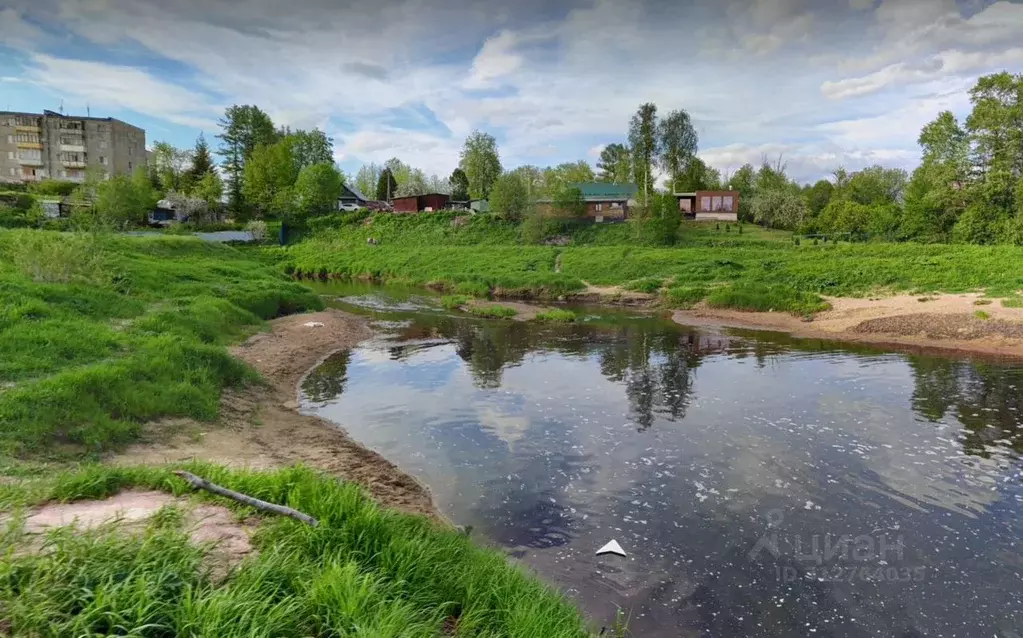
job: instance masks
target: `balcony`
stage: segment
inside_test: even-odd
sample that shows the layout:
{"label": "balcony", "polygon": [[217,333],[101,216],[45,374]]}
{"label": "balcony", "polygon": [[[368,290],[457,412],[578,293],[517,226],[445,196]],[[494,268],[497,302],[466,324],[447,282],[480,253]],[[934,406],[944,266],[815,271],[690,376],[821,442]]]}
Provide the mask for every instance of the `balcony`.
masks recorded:
{"label": "balcony", "polygon": [[43,146],[41,142],[22,142],[20,141],[16,143],[17,148],[22,149],[29,149],[42,150]]}
{"label": "balcony", "polygon": [[73,152],[84,153],[86,150],[84,144],[65,144],[61,143],[60,146],[60,151],[69,152]]}
{"label": "balcony", "polygon": [[71,168],[85,168],[87,164],[85,160],[62,160],[61,162],[64,167]]}
{"label": "balcony", "polygon": [[42,158],[21,158],[19,157],[17,161],[20,165],[25,166],[43,166],[43,162]]}
{"label": "balcony", "polygon": [[38,124],[32,125],[20,124],[15,125],[15,130],[19,132],[26,132],[33,133],[40,132],[40,127]]}

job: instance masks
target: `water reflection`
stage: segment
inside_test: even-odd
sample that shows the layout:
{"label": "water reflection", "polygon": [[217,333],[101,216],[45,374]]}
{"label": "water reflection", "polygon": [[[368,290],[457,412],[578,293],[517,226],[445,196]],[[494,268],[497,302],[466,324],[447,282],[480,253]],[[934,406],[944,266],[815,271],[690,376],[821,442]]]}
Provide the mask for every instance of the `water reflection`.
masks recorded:
{"label": "water reflection", "polygon": [[[649,317],[591,317],[581,325],[550,326],[457,319],[406,299],[386,304],[389,337],[327,360],[304,384],[305,407],[343,425],[357,438],[429,482],[439,505],[459,523],[470,524],[570,592],[597,620],[612,617],[616,605],[632,609],[635,636],[857,636],[1020,635],[1023,602],[1021,430],[1017,387],[1023,379],[1020,368],[899,354],[739,331],[720,333],[673,326]],[[630,554],[627,560],[596,559],[592,551],[610,538],[620,540]],[[869,554],[835,550],[846,538],[871,541]],[[774,540],[769,549],[753,552],[765,538]]]}

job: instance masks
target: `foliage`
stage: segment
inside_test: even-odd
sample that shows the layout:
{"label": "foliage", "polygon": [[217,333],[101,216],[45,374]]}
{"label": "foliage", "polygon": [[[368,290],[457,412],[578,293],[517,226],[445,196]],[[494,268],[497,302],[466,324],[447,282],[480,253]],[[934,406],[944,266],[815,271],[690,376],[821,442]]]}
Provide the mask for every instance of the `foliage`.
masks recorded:
{"label": "foliage", "polygon": [[216,137],[222,142],[218,152],[223,159],[223,167],[229,195],[229,207],[236,212],[242,212],[245,208],[243,188],[245,166],[250,157],[258,146],[268,147],[277,141],[278,134],[270,117],[258,107],[251,105],[232,105],[226,109],[225,114],[218,122],[223,131]]}
{"label": "foliage", "polygon": [[598,181],[614,183],[629,183],[633,178],[633,171],[631,153],[628,147],[620,143],[613,143],[605,146],[601,151],[597,166],[599,173],[597,177]]}
{"label": "foliage", "polygon": [[484,199],[488,198],[493,187],[502,173],[502,169],[498,152],[496,140],[492,135],[475,129],[466,139],[460,155],[459,167],[465,174],[468,181],[468,190],[471,197],[475,199]]}
{"label": "foliage", "polygon": [[220,208],[224,191],[223,181],[215,170],[210,170],[202,175],[193,188],[193,195],[205,203],[207,210],[212,211],[216,211]]}
{"label": "foliage", "polygon": [[305,216],[311,216],[325,214],[335,210],[342,188],[342,176],[332,162],[308,165],[304,166],[299,173],[294,189],[297,209]]}
{"label": "foliage", "polygon": [[96,197],[94,205],[94,221],[105,228],[124,229],[144,222],[151,207],[151,197],[148,201],[145,196],[149,191],[140,192],[136,185],[136,181],[124,175],[115,175],[96,185]]}
{"label": "foliage", "polygon": [[497,305],[469,305],[464,309],[470,314],[477,317],[486,318],[510,318],[517,315],[518,311],[513,308]]}
{"label": "foliage", "polygon": [[556,323],[568,323],[576,321],[577,317],[575,312],[565,309],[556,308],[537,313],[534,318],[534,321]]}
{"label": "foliage", "polygon": [[787,189],[762,189],[758,187],[750,207],[754,221],[772,228],[794,229],[802,224],[806,216],[806,202],[802,196]]}
{"label": "foliage", "polygon": [[626,290],[645,293],[654,293],[661,289],[664,282],[663,278],[653,277],[649,277],[638,279],[627,283],[622,287]]}
{"label": "foliage", "polygon": [[[315,528],[284,517],[258,517],[259,529],[253,540],[257,552],[224,577],[211,574],[206,554],[211,549],[189,542],[189,528],[180,510],[163,509],[144,528],[128,534],[111,525],[92,530],[59,529],[48,540],[49,552],[14,551],[21,536],[16,530],[5,538],[4,556],[0,561],[0,603],[11,635],[94,636],[216,636],[226,638],[264,636],[400,636],[404,638],[430,638],[447,634],[450,617],[458,617],[458,635],[582,638],[588,635],[583,618],[570,601],[513,564],[500,552],[475,545],[467,535],[429,520],[380,507],[356,484],[339,481],[301,466],[266,472],[231,469],[209,464],[189,463],[184,468],[230,489],[307,512],[320,522]],[[21,503],[106,497],[122,488],[156,489],[184,495],[188,487],[167,468],[88,466],[16,490]],[[204,495],[200,498],[229,506],[241,517],[252,517],[251,511],[233,502]]]}
{"label": "foliage", "polygon": [[75,182],[51,179],[28,184],[28,191],[36,195],[42,196],[65,197],[70,195],[78,185]]}
{"label": "foliage", "polygon": [[456,167],[448,180],[451,186],[452,191],[451,196],[452,200],[459,201],[466,201],[470,199],[469,194],[469,183],[468,178],[465,173],[461,168]]}
{"label": "foliage", "polygon": [[261,243],[267,240],[268,231],[266,222],[261,220],[250,220],[245,226],[245,230],[250,236],[253,241]]}
{"label": "foliage", "polygon": [[652,103],[645,103],[640,105],[637,111],[630,120],[628,136],[631,152],[636,183],[641,184],[644,200],[648,197],[652,179],[651,173],[653,164],[659,153],[659,145],[657,119],[657,107]]}
{"label": "foliage", "polygon": [[376,196],[377,184],[379,180],[381,171],[381,167],[374,163],[362,165],[356,175],[355,180],[355,187],[364,195],[371,198]]}
{"label": "foliage", "polygon": [[830,306],[817,295],[800,291],[790,287],[781,285],[769,285],[758,283],[745,283],[713,289],[707,297],[707,305],[714,308],[729,308],[746,311],[766,312],[770,311],[787,312],[794,314],[805,315],[827,310]]}
{"label": "foliage", "polygon": [[731,177],[728,185],[730,189],[739,193],[738,217],[740,221],[753,221],[752,207],[751,203],[756,190],[756,180],[757,176],[756,171],[752,165],[747,163],[738,169]]}
{"label": "foliage", "polygon": [[455,310],[468,304],[471,300],[471,298],[465,295],[451,295],[442,297],[441,302],[442,307],[448,310]]}
{"label": "foliage", "polygon": [[587,162],[581,160],[577,162],[567,162],[554,167],[546,167],[541,172],[541,182],[539,187],[534,193],[554,199],[566,189],[580,183],[591,182],[595,180],[593,170]]}
{"label": "foliage", "polygon": [[679,174],[674,183],[678,192],[693,192],[701,190],[717,190],[720,186],[720,176],[716,170],[708,166],[699,157],[693,157],[687,163],[684,170]]}
{"label": "foliage", "polygon": [[390,201],[397,192],[398,185],[392,172],[389,167],[385,167],[380,173],[378,179],[376,187],[376,199],[383,201]]}
{"label": "foliage", "polygon": [[575,187],[565,187],[556,193],[553,204],[553,209],[556,214],[560,216],[574,219],[585,218],[587,214],[587,206],[581,190]]}
{"label": "foliage", "polygon": [[[687,111],[682,109],[672,111],[658,123],[659,147],[659,165],[669,176],[669,191],[673,191],[673,186],[677,184],[682,175],[683,171],[693,163],[698,147],[698,136]],[[690,189],[686,188],[681,192],[686,192]]]}
{"label": "foliage", "polygon": [[155,177],[155,182],[161,191],[182,190],[187,191],[191,183],[192,175],[189,169],[193,164],[193,159],[190,151],[179,149],[164,141],[155,141],[149,162],[149,168]]}
{"label": "foliage", "polygon": [[493,186],[489,201],[490,208],[500,219],[516,221],[523,219],[529,211],[531,205],[526,186],[516,173],[503,173],[496,181]]}
{"label": "foliage", "polygon": [[191,167],[189,170],[192,184],[197,184],[209,174],[216,175],[214,163],[208,144],[205,139],[204,135],[200,133],[193,150],[191,154]]}
{"label": "foliage", "polygon": [[10,231],[0,235],[0,369],[0,383],[14,383],[0,394],[0,449],[9,453],[54,453],[57,440],[98,452],[135,439],[143,422],[167,416],[183,416],[207,420],[216,416],[221,388],[253,379],[252,373],[220,345],[242,337],[259,327],[262,320],[293,312],[323,307],[319,298],[272,267],[234,249],[191,238],[55,233],[40,231]]}
{"label": "foliage", "polygon": [[334,165],[333,148],[333,139],[315,127],[312,131],[298,130],[293,132],[288,131],[286,135],[290,139],[293,158],[299,169],[320,164]]}
{"label": "foliage", "polygon": [[269,145],[260,144],[253,151],[244,166],[243,194],[247,202],[266,214],[282,217],[295,213],[295,185],[299,171],[292,152],[292,141],[286,137]]}

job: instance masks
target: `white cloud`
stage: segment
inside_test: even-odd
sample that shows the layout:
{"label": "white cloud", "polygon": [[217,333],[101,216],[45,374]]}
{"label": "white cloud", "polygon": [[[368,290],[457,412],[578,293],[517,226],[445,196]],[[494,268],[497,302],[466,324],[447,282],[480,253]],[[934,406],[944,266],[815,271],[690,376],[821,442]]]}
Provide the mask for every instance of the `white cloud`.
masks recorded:
{"label": "white cloud", "polygon": [[494,81],[506,76],[520,68],[523,62],[523,56],[513,51],[518,41],[515,33],[508,31],[502,31],[497,36],[487,39],[482,48],[473,61],[469,76],[464,86],[471,89],[482,88],[492,85]]}
{"label": "white cloud", "polygon": [[215,116],[222,111],[222,107],[211,103],[206,96],[158,79],[138,69],[93,62],[63,59],[43,54],[35,54],[25,76],[28,81],[63,96],[73,97],[94,107],[125,108],[187,126],[209,130],[215,128]]}

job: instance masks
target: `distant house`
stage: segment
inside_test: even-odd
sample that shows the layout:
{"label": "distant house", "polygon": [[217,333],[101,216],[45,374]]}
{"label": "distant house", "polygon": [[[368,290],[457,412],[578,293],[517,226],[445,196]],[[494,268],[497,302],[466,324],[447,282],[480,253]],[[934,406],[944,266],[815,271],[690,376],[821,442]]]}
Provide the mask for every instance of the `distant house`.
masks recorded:
{"label": "distant house", "polygon": [[450,210],[462,211],[470,209],[470,200],[449,200],[446,208]]}
{"label": "distant house", "polygon": [[443,210],[447,205],[450,199],[449,195],[440,193],[432,193],[426,194],[393,198],[391,204],[395,212],[418,212],[422,211],[427,212]]}
{"label": "distant house", "polygon": [[[569,188],[579,189],[586,204],[586,216],[597,223],[613,221],[622,221],[628,218],[630,207],[636,205],[637,185],[630,183],[617,183],[588,182],[582,183],[568,184]],[[542,199],[537,201],[538,206],[553,209],[554,199]]]}
{"label": "distant house", "polygon": [[485,213],[489,212],[489,204],[488,200],[484,199],[474,199],[469,201],[469,209],[477,213]]}
{"label": "distant house", "polygon": [[675,193],[675,197],[678,199],[680,212],[686,219],[738,222],[739,191],[697,191],[685,193]]}
{"label": "distant house", "polygon": [[354,205],[360,208],[366,208],[369,201],[371,201],[358,190],[354,186],[342,185],[342,192],[338,199],[337,206],[339,211],[345,206],[349,206]]}

